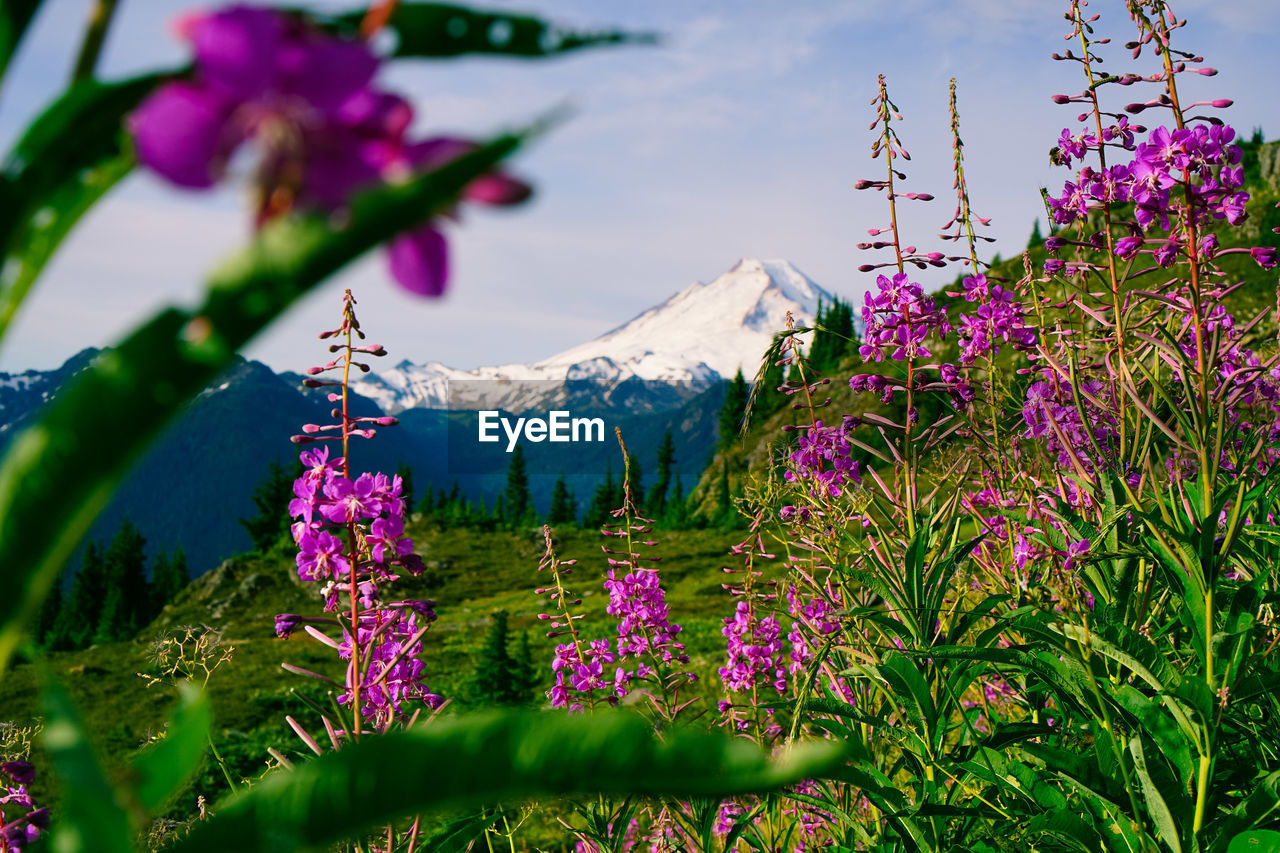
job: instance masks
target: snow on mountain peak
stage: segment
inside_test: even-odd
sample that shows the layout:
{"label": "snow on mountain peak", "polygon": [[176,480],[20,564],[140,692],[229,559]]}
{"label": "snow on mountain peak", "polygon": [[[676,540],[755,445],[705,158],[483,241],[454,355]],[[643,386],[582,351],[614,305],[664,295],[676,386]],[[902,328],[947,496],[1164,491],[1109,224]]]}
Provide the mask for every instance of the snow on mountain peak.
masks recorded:
{"label": "snow on mountain peak", "polygon": [[789,310],[798,326],[812,322],[819,303],[829,304],[833,297],[786,260],[742,259],[725,273],[707,283],[696,282],[633,319],[590,341],[535,363],[480,368],[469,371],[456,370],[437,363],[419,366],[404,363],[354,383],[357,391],[375,400],[389,413],[412,407],[444,407],[447,380],[555,380],[607,374],[619,380],[631,377],[661,381],[688,381],[703,387],[719,378],[731,378],[740,368],[747,377],[753,376],[775,333],[784,328],[786,315]]}

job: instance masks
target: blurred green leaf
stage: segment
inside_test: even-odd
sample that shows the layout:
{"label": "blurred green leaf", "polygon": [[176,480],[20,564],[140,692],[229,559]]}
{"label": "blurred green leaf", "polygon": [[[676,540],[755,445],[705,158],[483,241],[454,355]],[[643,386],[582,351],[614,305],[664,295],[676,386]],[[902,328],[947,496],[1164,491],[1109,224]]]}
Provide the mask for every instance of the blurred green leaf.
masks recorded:
{"label": "blurred green leaf", "polygon": [[[396,39],[392,56],[399,58],[441,58],[475,53],[525,57],[545,57],[594,46],[630,44],[651,44],[657,41],[655,35],[611,30],[588,32],[563,29],[532,16],[499,12],[485,12],[449,4],[408,2],[397,5],[387,24]],[[366,12],[361,10],[334,18],[335,26],[346,32],[357,32]]]}
{"label": "blurred green leaf", "polygon": [[64,564],[137,455],[184,404],[229,365],[237,349],[315,285],[392,236],[451,206],[462,189],[518,147],[525,135],[505,135],[413,181],[369,191],[353,201],[348,218],[339,224],[321,217],[282,218],[263,229],[251,246],[214,274],[204,304],[193,311],[163,310],[113,349],[106,352],[61,391],[33,424],[14,437],[0,464],[0,564],[6,568],[9,593],[0,597],[0,676],[5,669],[27,622],[33,618]]}
{"label": "blurred green leaf", "polygon": [[154,814],[161,805],[194,775],[207,748],[212,716],[208,698],[191,684],[179,684],[180,700],[170,719],[165,737],[137,756],[132,763],[137,774],[136,789],[139,802],[149,814]]}
{"label": "blurred green leaf", "polygon": [[134,166],[133,156],[124,126],[124,116],[158,85],[176,75],[172,72],[150,74],[107,85],[89,79],[70,88],[34,121],[7,156],[0,177],[0,305],[0,339],[47,261],[83,214]]}
{"label": "blurred green leaf", "polygon": [[248,790],[215,806],[215,817],[195,827],[190,835],[169,849],[175,853],[203,851],[286,851],[325,845],[394,819],[426,811],[535,797],[594,792],[613,794],[724,795],[772,789],[828,771],[842,760],[842,747],[830,742],[800,743],[775,760],[753,744],[716,735],[675,732],[659,739],[644,718],[620,712],[585,716],[522,713],[450,719],[406,731],[368,737],[299,766],[294,772],[279,771]]}
{"label": "blurred green leaf", "polygon": [[108,782],[89,739],[84,723],[69,695],[61,685],[48,679],[43,695],[46,718],[43,740],[62,788],[62,804],[52,828],[52,849],[61,853],[128,853],[132,850],[130,825],[126,813],[118,802],[116,793]]}

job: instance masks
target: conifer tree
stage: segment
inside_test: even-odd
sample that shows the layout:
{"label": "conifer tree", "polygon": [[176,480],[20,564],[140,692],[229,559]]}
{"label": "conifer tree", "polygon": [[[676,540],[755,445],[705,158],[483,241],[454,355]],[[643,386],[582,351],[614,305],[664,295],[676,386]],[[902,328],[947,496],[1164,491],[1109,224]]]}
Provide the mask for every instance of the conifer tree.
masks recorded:
{"label": "conifer tree", "polygon": [[183,547],[179,542],[171,555],[159,553],[153,563],[151,584],[153,604],[152,609],[153,614],[157,614],[176,597],[179,592],[189,584],[190,578]]}
{"label": "conifer tree", "polygon": [[152,603],[150,589],[146,577],[145,538],[127,516],[105,553],[107,588],[94,642],[105,642],[129,638],[150,620]]}
{"label": "conifer tree", "polygon": [[576,505],[572,494],[567,487],[564,475],[562,471],[554,485],[550,500],[550,505],[546,519],[546,524],[554,526],[573,522],[576,518]]}
{"label": "conifer tree", "polygon": [[663,520],[666,527],[684,527],[688,520],[687,507],[680,472],[676,471],[671,495],[666,504]]}
{"label": "conifer tree", "polygon": [[621,499],[615,499],[619,490],[619,486],[615,481],[610,467],[606,472],[605,480],[598,484],[584,513],[582,524],[584,528],[595,528],[604,524],[608,520],[613,509],[621,503]]}
{"label": "conifer tree", "polygon": [[522,631],[517,642],[515,651],[512,655],[512,668],[510,676],[515,704],[526,705],[534,701],[539,687],[538,668],[533,658],[528,631]]}
{"label": "conifer tree", "polygon": [[757,394],[757,405],[763,413],[770,414],[777,410],[786,399],[786,395],[779,393],[778,389],[784,382],[784,367],[772,361],[767,367],[762,377],[759,381],[761,386]]}
{"label": "conifer tree", "polygon": [[271,462],[263,479],[255,488],[250,497],[257,513],[250,518],[237,519],[248,534],[256,551],[264,553],[288,534],[292,521],[287,508],[293,496],[293,482],[297,476],[277,460]]}
{"label": "conifer tree", "polygon": [[56,650],[83,649],[93,641],[101,615],[108,588],[107,569],[102,548],[96,543],[89,543],[84,553],[81,568],[74,577],[69,597],[54,624],[53,638],[49,643],[49,647]]}
{"label": "conifer tree", "polygon": [[727,384],[725,399],[720,411],[718,426],[718,446],[721,451],[728,449],[736,439],[743,417],[748,396],[748,388],[740,367],[733,380]]}
{"label": "conifer tree", "polygon": [[435,511],[435,494],[432,485],[427,484],[423,497],[417,509],[425,516],[431,516]]}
{"label": "conifer tree", "polygon": [[675,456],[673,437],[670,425],[666,430],[662,441],[657,450],[657,478],[645,501],[646,508],[656,517],[661,517],[665,512]]}
{"label": "conifer tree", "polygon": [[[493,620],[471,676],[461,692],[468,703],[478,706],[510,706],[524,704],[528,699],[528,675],[522,672],[508,649],[508,613],[500,610],[493,614]],[[529,654],[525,641],[525,655]]]}
{"label": "conifer tree", "polygon": [[525,458],[521,445],[516,444],[510,458],[506,476],[506,486],[501,495],[502,503],[502,511],[495,510],[495,520],[514,526],[522,525],[532,520],[533,509]]}
{"label": "conifer tree", "polygon": [[849,355],[854,347],[853,313],[851,304],[837,298],[825,309],[820,309],[816,321],[821,328],[815,331],[808,359],[819,373],[832,373],[837,370],[842,360]]}

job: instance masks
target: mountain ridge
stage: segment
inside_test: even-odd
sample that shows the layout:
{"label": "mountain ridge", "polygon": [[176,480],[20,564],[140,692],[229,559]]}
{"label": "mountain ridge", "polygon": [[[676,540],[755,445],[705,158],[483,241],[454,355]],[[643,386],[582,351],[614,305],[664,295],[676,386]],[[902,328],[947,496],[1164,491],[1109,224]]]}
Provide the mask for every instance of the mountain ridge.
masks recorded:
{"label": "mountain ridge", "polygon": [[[790,312],[798,325],[812,322],[820,304],[829,304],[835,297],[786,260],[743,258],[727,271],[709,282],[698,281],[591,340],[535,362],[457,369],[434,360],[420,365],[404,359],[390,370],[358,378],[352,386],[391,414],[411,408],[449,408],[450,384],[552,382],[548,390],[568,380],[597,380],[618,383],[633,379],[664,383],[687,383],[694,393],[741,370],[753,376],[758,361]],[[534,389],[523,395],[495,386],[464,397],[468,405],[479,402],[472,396],[489,396],[488,404],[513,411],[535,408],[550,398]]]}

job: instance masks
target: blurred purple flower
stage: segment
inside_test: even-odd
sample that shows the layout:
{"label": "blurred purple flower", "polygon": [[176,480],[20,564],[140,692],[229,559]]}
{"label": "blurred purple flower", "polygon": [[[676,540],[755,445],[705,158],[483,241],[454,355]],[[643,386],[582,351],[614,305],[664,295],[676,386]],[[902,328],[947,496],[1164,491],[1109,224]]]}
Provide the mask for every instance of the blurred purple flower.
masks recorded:
{"label": "blurred purple flower", "polygon": [[[405,137],[414,117],[411,105],[401,97],[372,88],[379,61],[363,42],[336,38],[310,25],[302,16],[268,9],[240,5],[184,19],[179,28],[196,55],[193,79],[168,83],[149,96],[128,120],[140,162],[174,184],[193,189],[209,188],[222,178],[235,152],[245,141],[254,140],[262,151],[257,172],[257,226],[296,207],[325,212],[341,210],[355,193],[383,181],[402,181],[417,172],[433,170],[477,147],[466,140],[445,137],[412,143]],[[444,292],[448,278],[447,243],[437,227],[429,223],[396,236],[387,250],[391,275],[405,288],[420,295],[437,296]],[[492,205],[516,204],[529,196],[530,187],[498,171],[474,180],[462,193],[464,199]]]}

